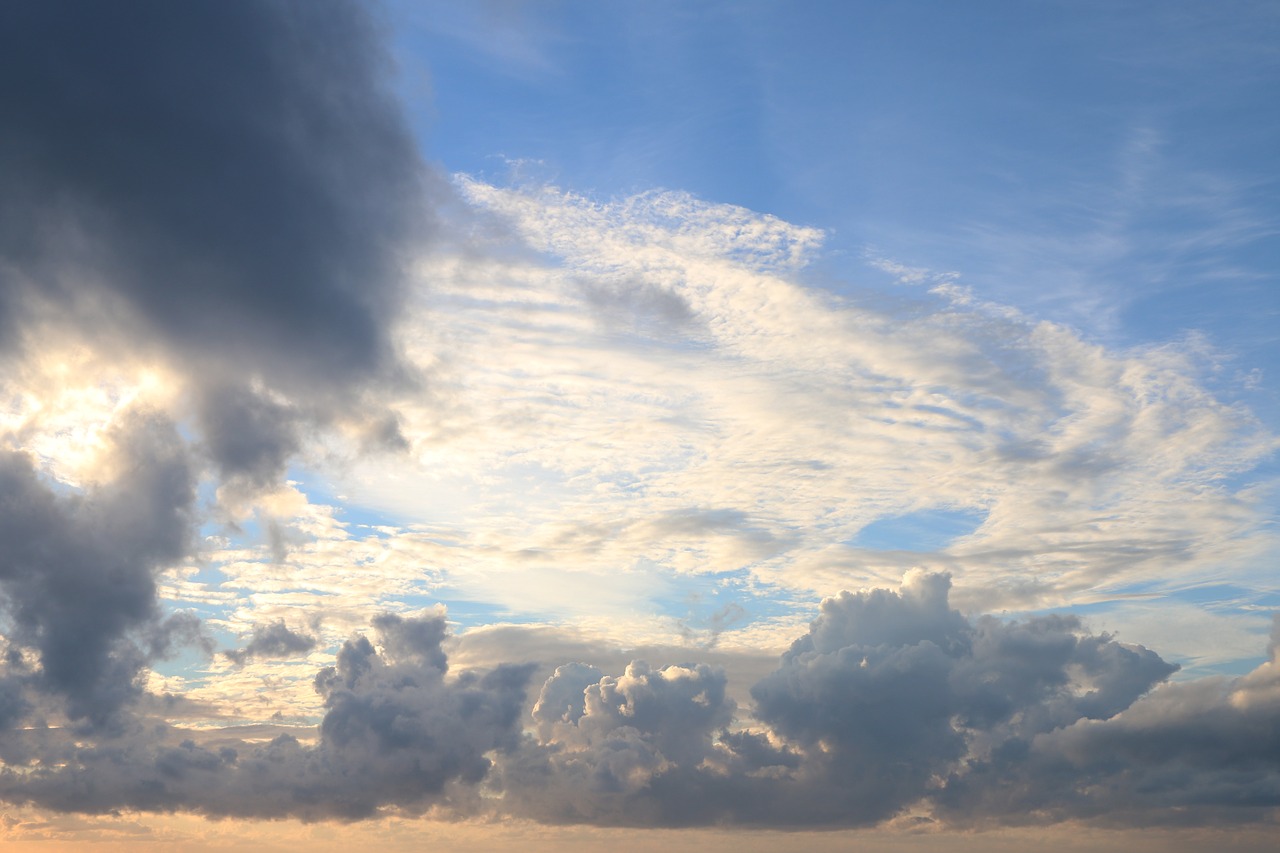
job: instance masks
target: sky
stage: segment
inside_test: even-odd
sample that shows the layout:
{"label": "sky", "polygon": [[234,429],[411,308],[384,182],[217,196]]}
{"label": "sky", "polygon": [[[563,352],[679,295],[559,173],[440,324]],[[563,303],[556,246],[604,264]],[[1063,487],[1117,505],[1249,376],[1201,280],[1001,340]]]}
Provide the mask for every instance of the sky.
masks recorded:
{"label": "sky", "polygon": [[19,2],[0,5],[0,837],[8,849],[381,850],[794,849],[944,850],[1270,850],[1280,813],[1280,281],[1279,9],[1270,2],[593,2],[575,1]]}

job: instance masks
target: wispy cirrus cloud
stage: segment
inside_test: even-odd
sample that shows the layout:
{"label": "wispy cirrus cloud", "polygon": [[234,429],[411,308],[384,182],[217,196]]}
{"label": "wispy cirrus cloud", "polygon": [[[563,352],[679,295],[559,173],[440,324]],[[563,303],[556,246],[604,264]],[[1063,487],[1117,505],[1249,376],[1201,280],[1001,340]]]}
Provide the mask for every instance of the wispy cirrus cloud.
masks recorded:
{"label": "wispy cirrus cloud", "polygon": [[[407,350],[433,374],[436,400],[406,404],[404,430],[437,494],[456,487],[474,519],[466,552],[528,570],[543,562],[604,572],[607,567],[649,565],[679,573],[745,570],[771,584],[818,590],[890,579],[915,564],[949,569],[986,604],[1025,608],[1096,599],[1133,585],[1239,572],[1266,587],[1249,566],[1272,547],[1265,483],[1248,483],[1247,472],[1274,451],[1275,441],[1244,409],[1218,402],[1200,383],[1214,356],[1196,339],[1111,351],[1072,330],[978,298],[949,276],[917,299],[889,310],[805,288],[800,282],[805,258],[820,247],[820,232],[671,193],[600,203],[547,188],[501,189],[462,178],[460,189],[478,208],[503,220],[542,255],[464,265],[449,256],[428,259],[419,318],[403,327]],[[933,552],[901,553],[859,546],[859,532],[873,522],[942,510],[972,514],[974,526]],[[361,500],[392,509],[398,493],[372,487],[388,480],[356,468],[349,482]],[[681,308],[676,316],[651,309],[657,298],[636,299],[642,290]],[[676,518],[705,519],[705,525],[671,525]],[[401,492],[407,514],[416,499]]]}

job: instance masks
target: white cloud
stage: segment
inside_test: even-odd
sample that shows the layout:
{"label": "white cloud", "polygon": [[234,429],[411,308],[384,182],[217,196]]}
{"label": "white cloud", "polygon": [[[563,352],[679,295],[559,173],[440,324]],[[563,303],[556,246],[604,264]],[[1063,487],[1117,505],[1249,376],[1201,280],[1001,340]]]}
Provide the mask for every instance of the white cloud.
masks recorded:
{"label": "white cloud", "polygon": [[[820,248],[822,233],[734,207],[704,203],[680,193],[653,193],[603,203],[549,188],[498,188],[462,176],[458,187],[483,216],[498,217],[538,255],[482,248],[423,260],[419,305],[401,329],[406,348],[431,376],[428,395],[400,407],[418,467],[390,481],[376,465],[356,463],[341,485],[358,502],[449,529],[457,576],[522,570],[578,571],[636,580],[635,572],[712,573],[743,569],[771,584],[820,592],[892,579],[913,564],[950,569],[967,605],[1030,608],[1069,603],[1156,578],[1178,585],[1210,572],[1256,577],[1260,557],[1275,550],[1266,497],[1238,483],[1277,446],[1247,411],[1217,402],[1199,381],[1205,345],[1195,340],[1126,351],[1108,350],[1064,326],[1041,322],[945,283],[891,313],[803,286],[803,265]],[[855,548],[852,541],[869,522],[932,509],[961,510],[986,520],[939,552],[906,555]],[[662,520],[697,514],[722,522],[675,529]]]}

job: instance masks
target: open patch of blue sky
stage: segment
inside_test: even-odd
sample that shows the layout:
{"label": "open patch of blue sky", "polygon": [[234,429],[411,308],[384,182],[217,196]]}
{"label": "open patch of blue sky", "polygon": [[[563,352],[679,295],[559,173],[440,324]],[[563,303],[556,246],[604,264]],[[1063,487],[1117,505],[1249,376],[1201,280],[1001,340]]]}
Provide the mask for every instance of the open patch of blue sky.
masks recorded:
{"label": "open patch of blue sky", "polygon": [[1280,608],[1280,593],[1261,591],[1230,583],[1206,583],[1178,588],[1157,580],[1109,590],[1105,599],[1039,610],[1034,614],[1022,612],[1001,614],[1007,618],[1024,618],[1031,615],[1056,614],[1079,617],[1088,630],[1112,632],[1121,642],[1136,643],[1157,650],[1164,658],[1182,667],[1174,680],[1186,681],[1212,674],[1239,676],[1251,671],[1265,661],[1273,614]]}
{"label": "open patch of blue sky", "polygon": [[387,509],[371,507],[354,501],[347,495],[340,492],[331,481],[313,472],[297,466],[291,466],[286,477],[305,495],[310,503],[333,507],[338,520],[345,525],[353,536],[383,536],[381,529],[391,527],[400,527],[414,521],[396,516]]}
{"label": "open patch of blue sky", "polygon": [[1122,345],[1167,341],[1193,329],[1265,377],[1247,396],[1273,424],[1278,421],[1276,328],[1280,310],[1274,152],[1280,116],[1259,114],[1280,63],[1262,19],[1274,20],[1274,6],[1241,2],[1234,13],[1201,3],[1078,3],[1065,1],[1028,4],[753,2],[602,4],[392,3],[406,96],[432,160],[493,182],[547,181],[606,198],[657,187],[674,189],[821,227],[844,269],[826,284],[863,292],[875,276],[847,268],[869,248],[890,259],[935,272],[956,272],[985,298],[1026,308],[1038,317],[1071,323],[1095,339]]}
{"label": "open patch of blue sky", "polygon": [[797,601],[795,595],[773,585],[760,583],[746,569],[712,574],[672,576],[665,580],[666,591],[662,598],[654,602],[659,615],[673,620],[681,637],[691,645],[714,646],[723,634],[774,618],[792,615],[799,611],[809,612],[813,608],[810,601]]}
{"label": "open patch of blue sky", "polygon": [[985,513],[970,510],[950,509],[927,509],[896,516],[878,519],[864,526],[850,544],[860,548],[889,551],[940,551],[957,538],[970,534],[980,526],[985,517]]}

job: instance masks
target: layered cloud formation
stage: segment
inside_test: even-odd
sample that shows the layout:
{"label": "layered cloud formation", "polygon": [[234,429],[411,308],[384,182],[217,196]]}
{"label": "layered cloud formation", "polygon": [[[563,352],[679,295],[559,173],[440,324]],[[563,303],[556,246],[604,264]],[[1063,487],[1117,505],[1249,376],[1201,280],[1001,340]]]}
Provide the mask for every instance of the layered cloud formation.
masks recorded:
{"label": "layered cloud formation", "polygon": [[[1077,820],[1119,825],[1269,821],[1280,803],[1278,635],[1257,667],[1276,545],[1270,480],[1256,470],[1277,445],[1255,417],[1205,390],[1218,356],[1197,338],[1122,352],[971,294],[955,277],[873,260],[898,283],[834,293],[805,283],[823,232],[671,191],[600,202],[555,188],[432,176],[390,91],[380,31],[360,3],[10,4],[0,17],[0,476],[0,800],[67,812],[186,811],[219,817],[359,820],[381,814],[496,815],[599,825],[867,826],[897,819],[963,827]],[[1179,657],[1202,668],[1232,662],[1248,675],[1186,678],[1156,650],[1092,629],[1067,606],[1123,608],[1152,596],[1185,597],[1208,582],[1232,587],[1233,606],[1203,612]]]}

